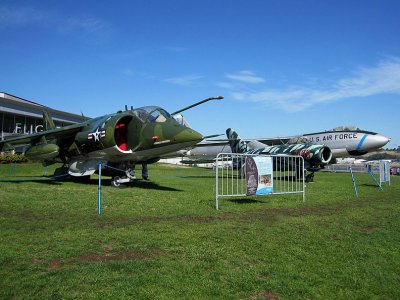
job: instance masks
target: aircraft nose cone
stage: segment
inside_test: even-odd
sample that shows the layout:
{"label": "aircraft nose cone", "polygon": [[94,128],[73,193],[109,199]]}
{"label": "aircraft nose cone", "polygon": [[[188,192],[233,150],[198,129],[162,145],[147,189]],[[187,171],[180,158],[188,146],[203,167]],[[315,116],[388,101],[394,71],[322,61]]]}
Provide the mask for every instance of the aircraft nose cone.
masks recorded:
{"label": "aircraft nose cone", "polygon": [[386,137],[382,135],[375,135],[373,138],[372,142],[374,146],[374,147],[378,148],[382,147],[388,143],[391,139]]}
{"label": "aircraft nose cone", "polygon": [[203,136],[199,133],[189,128],[187,128],[179,133],[175,136],[174,141],[178,143],[184,143],[193,142],[193,144],[194,144],[203,140]]}

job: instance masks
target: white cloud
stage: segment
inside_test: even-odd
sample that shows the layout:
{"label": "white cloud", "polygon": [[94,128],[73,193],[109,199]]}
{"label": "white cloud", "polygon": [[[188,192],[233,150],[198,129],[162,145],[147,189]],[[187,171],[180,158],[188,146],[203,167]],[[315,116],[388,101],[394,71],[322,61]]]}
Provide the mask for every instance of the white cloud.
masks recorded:
{"label": "white cloud", "polygon": [[236,86],[234,84],[227,82],[216,82],[214,85],[221,88],[228,89],[232,89]]}
{"label": "white cloud", "polygon": [[103,39],[107,35],[110,33],[111,27],[107,22],[99,18],[91,16],[79,16],[75,15],[67,16],[62,15],[54,11],[50,11],[42,10],[27,6],[25,7],[14,7],[0,6],[0,28],[21,28],[30,26],[34,26],[48,29],[56,31],[60,33],[83,33],[86,37],[99,38]]}
{"label": "white cloud", "polygon": [[256,75],[255,73],[249,70],[244,70],[237,73],[230,74],[226,74],[225,77],[232,80],[239,81],[245,83],[253,84],[264,83],[265,81],[265,79]]}
{"label": "white cloud", "polygon": [[360,68],[354,72],[352,76],[343,78],[338,80],[326,88],[322,89],[318,86],[312,87],[308,86],[295,86],[284,89],[265,89],[261,91],[253,92],[242,92],[240,91],[232,93],[234,99],[247,102],[255,102],[260,103],[268,107],[280,108],[286,111],[291,112],[301,111],[315,105],[338,101],[345,99],[364,97],[387,93],[391,93],[400,94],[400,58],[392,58],[381,62],[377,66]]}
{"label": "white cloud", "polygon": [[192,74],[186,76],[170,78],[163,80],[166,82],[177,85],[186,86],[192,86],[201,79],[204,78],[202,75],[196,74]]}
{"label": "white cloud", "polygon": [[68,31],[79,31],[83,32],[87,34],[97,34],[107,32],[110,30],[109,25],[104,21],[98,18],[87,16],[76,16],[68,18],[62,21],[61,26]]}
{"label": "white cloud", "polygon": [[2,6],[0,9],[0,27],[5,27],[24,26],[33,24],[37,24],[45,22],[49,17],[45,12],[37,10],[33,8],[29,7],[14,9],[7,7]]}

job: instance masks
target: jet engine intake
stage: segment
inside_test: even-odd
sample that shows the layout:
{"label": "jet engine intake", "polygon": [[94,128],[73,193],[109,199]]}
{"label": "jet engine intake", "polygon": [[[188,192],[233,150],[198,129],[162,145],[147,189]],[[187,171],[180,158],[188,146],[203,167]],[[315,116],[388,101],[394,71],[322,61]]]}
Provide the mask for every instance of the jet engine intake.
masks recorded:
{"label": "jet engine intake", "polygon": [[325,148],[324,146],[322,150],[321,148],[321,161],[323,164],[327,164],[331,161],[332,157],[332,153],[330,149],[330,148],[325,146]]}

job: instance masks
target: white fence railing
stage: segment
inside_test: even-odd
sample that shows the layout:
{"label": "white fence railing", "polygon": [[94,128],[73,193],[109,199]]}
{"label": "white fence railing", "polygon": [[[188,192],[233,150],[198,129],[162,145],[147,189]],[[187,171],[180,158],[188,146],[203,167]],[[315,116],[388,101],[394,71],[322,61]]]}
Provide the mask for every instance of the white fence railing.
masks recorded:
{"label": "white fence railing", "polygon": [[224,197],[241,197],[253,195],[284,194],[302,194],[305,202],[305,184],[304,159],[300,156],[278,155],[261,155],[245,154],[221,153],[217,155],[216,164],[216,209],[219,209],[219,198]]}

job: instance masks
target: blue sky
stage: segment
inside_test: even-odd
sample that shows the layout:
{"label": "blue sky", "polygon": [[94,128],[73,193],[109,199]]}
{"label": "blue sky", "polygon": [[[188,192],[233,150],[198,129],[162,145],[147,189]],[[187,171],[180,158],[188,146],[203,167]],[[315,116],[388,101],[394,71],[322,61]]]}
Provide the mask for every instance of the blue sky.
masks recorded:
{"label": "blue sky", "polygon": [[188,0],[98,1],[14,1],[1,0],[0,5],[0,91],[8,93],[59,109],[95,117],[122,109],[125,104],[132,106],[159,105],[171,112],[210,96],[225,95],[225,100],[205,104],[184,113],[192,127],[205,135],[224,132],[227,127],[234,127],[242,137],[277,137],[325,130],[342,125],[355,125],[364,129],[378,132],[392,138],[389,148],[400,146],[399,120],[400,107],[400,1],[324,1],[212,0],[192,1]]}

